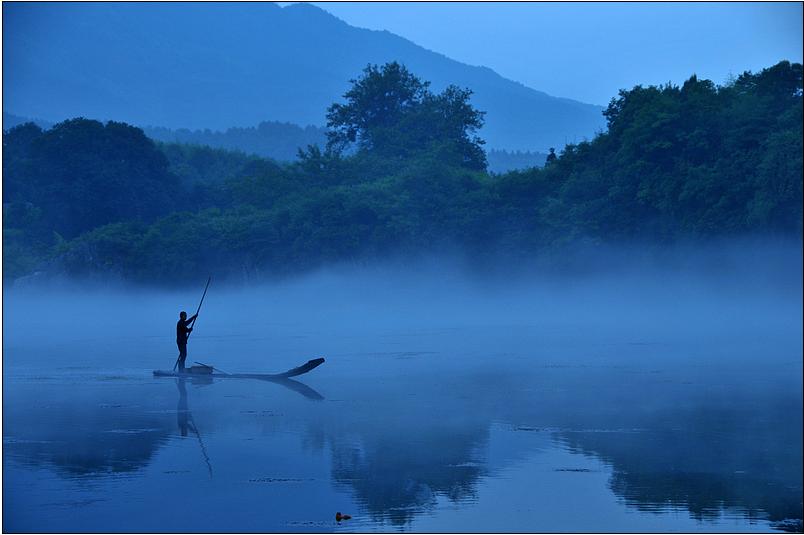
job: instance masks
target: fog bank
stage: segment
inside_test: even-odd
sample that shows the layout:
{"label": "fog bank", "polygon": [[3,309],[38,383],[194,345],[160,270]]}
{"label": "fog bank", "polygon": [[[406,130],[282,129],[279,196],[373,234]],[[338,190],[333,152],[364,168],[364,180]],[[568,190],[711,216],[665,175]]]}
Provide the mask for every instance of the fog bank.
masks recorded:
{"label": "fog bank", "polygon": [[[207,336],[230,336],[292,332],[303,327],[319,333],[361,334],[388,331],[517,325],[539,331],[574,328],[579,336],[608,335],[638,340],[698,333],[732,335],[747,327],[768,332],[802,333],[802,260],[800,243],[734,242],[706,248],[681,247],[656,254],[638,248],[601,251],[578,269],[565,271],[540,269],[534,265],[499,265],[498,269],[479,271],[452,257],[357,265],[344,265],[274,282],[248,285],[212,280],[194,336],[194,346]],[[206,280],[198,280],[196,285],[173,291],[120,284],[55,282],[4,289],[4,349],[20,344],[49,345],[57,341],[101,336],[158,337],[171,352],[170,341],[179,309],[194,314]]]}

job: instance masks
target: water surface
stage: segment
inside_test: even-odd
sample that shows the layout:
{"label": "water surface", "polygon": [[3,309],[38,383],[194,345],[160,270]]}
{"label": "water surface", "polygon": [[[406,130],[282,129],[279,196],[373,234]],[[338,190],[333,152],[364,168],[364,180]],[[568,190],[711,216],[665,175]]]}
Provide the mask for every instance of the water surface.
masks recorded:
{"label": "water surface", "polygon": [[[801,295],[765,285],[734,292],[685,280],[642,284],[563,287],[562,291],[484,286],[444,279],[379,281],[331,276],[257,289],[211,289],[190,344],[190,360],[208,361],[227,371],[277,372],[323,355],[327,363],[293,383],[238,380],[189,381],[152,377],[152,370],[170,368],[175,357],[174,328],[178,308],[193,310],[196,293],[125,292],[106,288],[77,291],[8,291],[5,298],[3,392],[3,527],[5,531],[99,532],[560,531],[741,531],[802,530],[802,370]],[[352,515],[352,520],[335,522],[337,511]]]}

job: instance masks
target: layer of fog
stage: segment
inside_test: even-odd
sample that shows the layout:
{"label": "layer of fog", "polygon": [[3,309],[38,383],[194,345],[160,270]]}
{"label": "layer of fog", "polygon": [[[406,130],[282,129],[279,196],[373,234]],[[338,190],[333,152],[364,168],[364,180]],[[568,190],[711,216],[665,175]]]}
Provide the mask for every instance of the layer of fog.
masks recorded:
{"label": "layer of fog", "polygon": [[[327,357],[326,364],[299,379],[327,400],[319,404],[279,385],[255,381],[216,381],[213,386],[188,384],[186,404],[203,427],[216,467],[249,473],[262,457],[242,456],[243,444],[228,437],[267,437],[271,447],[259,451],[275,457],[276,436],[298,431],[305,445],[332,452],[331,479],[353,488],[358,500],[378,515],[428,506],[416,489],[445,493],[456,487],[473,494],[487,475],[547,446],[546,429],[552,442],[599,457],[612,465],[616,493],[637,506],[687,508],[696,513],[716,499],[730,506],[773,511],[774,519],[796,515],[801,483],[802,244],[745,242],[647,252],[641,249],[579,251],[571,270],[545,269],[526,264],[477,270],[445,255],[425,260],[336,267],[278,282],[246,286],[213,279],[190,343],[190,360],[208,361],[228,371],[281,371],[318,355]],[[143,467],[158,461],[166,437],[177,431],[174,410],[183,398],[175,380],[152,379],[151,370],[171,367],[176,356],[174,327],[179,310],[194,311],[206,280],[202,278],[191,288],[169,291],[129,286],[75,283],[8,289],[4,296],[4,380],[9,403],[7,418],[22,458],[98,471],[121,465]],[[512,429],[545,442],[509,438],[490,447],[493,429]],[[154,429],[134,441],[114,431]],[[678,473],[707,474],[706,478],[679,479]],[[263,411],[283,415],[266,425]],[[63,456],[64,442],[77,454]],[[748,469],[754,486],[741,481]],[[235,444],[225,457],[222,443]],[[310,464],[305,453],[298,466]]]}
{"label": "layer of fog", "polygon": [[[559,333],[578,341],[587,340],[659,343],[705,335],[709,339],[750,336],[800,346],[802,314],[801,242],[741,242],[699,247],[683,247],[648,254],[638,248],[578,253],[573,270],[545,270],[527,264],[476,271],[453,259],[431,258],[414,262],[340,266],[302,276],[257,285],[225,284],[213,278],[191,343],[199,348],[217,338],[216,352],[226,348],[226,343],[248,339],[276,350],[278,338],[306,338],[306,342],[287,345],[288,350],[327,354],[335,349],[329,344],[338,336],[338,352],[370,351],[371,336],[406,333],[434,337],[438,329],[465,329],[477,333],[485,329],[517,328],[532,333]],[[174,352],[172,340],[179,309],[194,314],[206,280],[198,280],[196,286],[166,291],[141,287],[63,283],[4,289],[3,346],[6,352],[15,348],[53,348],[72,341],[103,341],[116,351],[131,350],[132,345]]]}

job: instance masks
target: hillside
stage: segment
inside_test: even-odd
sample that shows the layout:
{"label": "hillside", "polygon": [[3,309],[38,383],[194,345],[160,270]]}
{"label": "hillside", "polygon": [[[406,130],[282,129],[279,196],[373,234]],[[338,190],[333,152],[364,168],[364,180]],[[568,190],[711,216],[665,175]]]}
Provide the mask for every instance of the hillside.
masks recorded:
{"label": "hillside", "polygon": [[179,3],[21,3],[4,5],[4,111],[54,121],[76,116],[171,128],[226,130],[232,127],[250,127],[264,120],[323,126],[325,109],[348,89],[350,80],[369,63],[380,64],[396,59],[432,83],[436,91],[451,83],[474,90],[473,105],[488,114],[481,134],[490,148],[539,151],[588,138],[605,127],[602,108],[546,94],[503,78],[490,69],[465,65],[390,33],[355,28],[316,7],[302,3],[283,7],[259,3],[202,3],[189,6]]}

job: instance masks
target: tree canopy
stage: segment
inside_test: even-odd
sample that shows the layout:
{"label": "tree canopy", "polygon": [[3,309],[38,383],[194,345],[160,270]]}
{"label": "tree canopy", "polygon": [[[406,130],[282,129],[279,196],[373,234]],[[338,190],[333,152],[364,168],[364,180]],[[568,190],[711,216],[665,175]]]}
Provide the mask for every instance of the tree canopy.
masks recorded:
{"label": "tree canopy", "polygon": [[125,124],[110,121],[106,124],[80,118],[63,122],[44,132],[32,123],[16,126],[4,134],[4,202],[28,203],[40,209],[41,224],[51,228],[65,238],[71,238],[101,225],[122,220],[150,221],[179,207],[182,201],[178,179],[168,171],[168,159],[140,129]]}
{"label": "tree canopy", "polygon": [[472,91],[451,85],[438,95],[429,90],[429,82],[423,82],[396,61],[382,66],[370,65],[364,69],[362,77],[351,81],[353,87],[344,94],[345,104],[336,103],[329,107],[327,115],[328,137],[328,148],[338,154],[355,143],[359,151],[371,153],[386,158],[406,160],[429,151],[437,153],[439,157],[460,166],[477,170],[486,170],[486,159],[482,146],[485,142],[476,134],[483,124],[483,112],[474,109],[470,103]]}
{"label": "tree canopy", "polygon": [[329,263],[448,249],[461,251],[477,262],[493,257],[553,254],[575,243],[615,243],[627,241],[662,244],[680,240],[760,233],[802,237],[802,65],[783,62],[757,73],[746,72],[724,86],[692,76],[683,85],[639,86],[619,92],[605,111],[609,129],[591,141],[567,145],[548,166],[500,174],[487,174],[477,134],[483,117],[468,104],[470,92],[452,87],[437,95],[400,64],[368,67],[346,95],[346,103],[332,105],[329,147],[308,146],[297,163],[287,164],[218,149],[174,144],[153,144],[139,129],[120,123],[72,119],[45,131],[29,123],[4,132],[3,242],[5,275],[12,278],[29,273],[45,263],[68,274],[113,273],[132,280],[174,283],[193,273],[256,277],[294,273]]}

